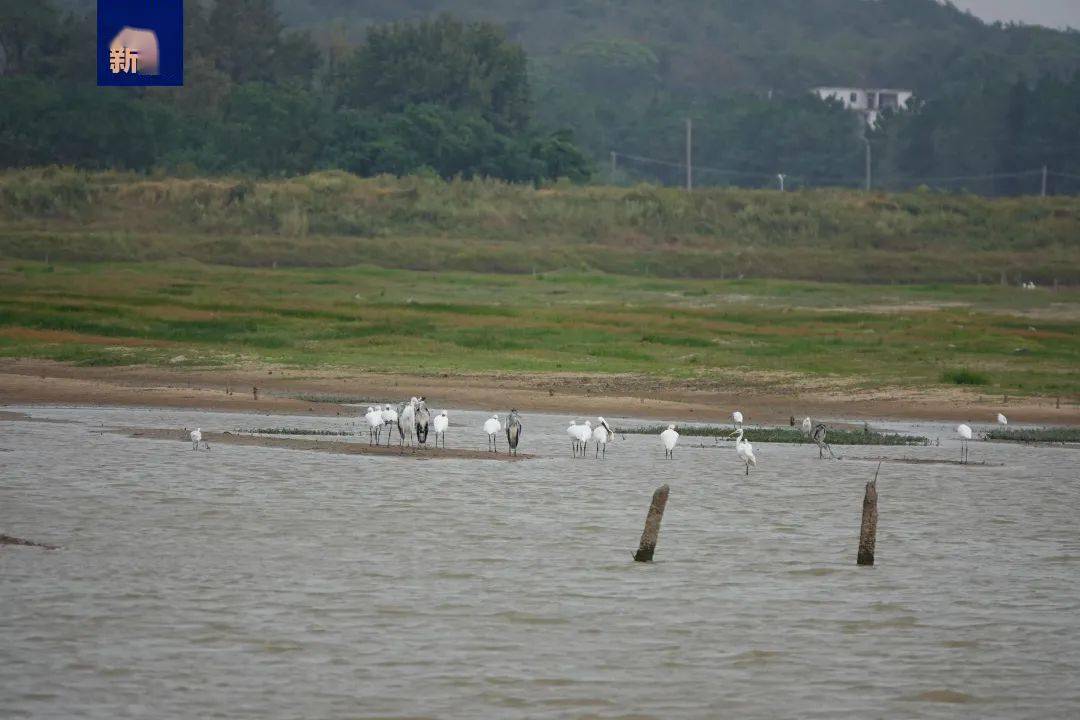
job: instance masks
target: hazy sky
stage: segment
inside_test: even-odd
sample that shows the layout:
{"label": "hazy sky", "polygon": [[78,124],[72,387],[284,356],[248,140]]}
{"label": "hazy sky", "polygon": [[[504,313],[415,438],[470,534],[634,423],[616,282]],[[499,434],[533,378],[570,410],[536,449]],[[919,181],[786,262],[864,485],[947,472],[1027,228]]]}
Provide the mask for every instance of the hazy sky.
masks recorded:
{"label": "hazy sky", "polygon": [[1032,24],[1040,24],[1052,27],[1062,27],[1067,26],[1080,29],[1080,0],[954,0],[955,4],[962,9],[970,10],[974,14],[988,21],[1016,21]]}

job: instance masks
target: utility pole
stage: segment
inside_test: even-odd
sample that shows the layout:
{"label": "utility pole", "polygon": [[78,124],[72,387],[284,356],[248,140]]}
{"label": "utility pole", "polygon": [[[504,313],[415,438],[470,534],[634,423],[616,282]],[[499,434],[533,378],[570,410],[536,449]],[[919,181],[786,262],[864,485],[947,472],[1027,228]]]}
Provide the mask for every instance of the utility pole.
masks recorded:
{"label": "utility pole", "polygon": [[614,182],[615,175],[617,170],[617,153],[614,151],[610,151],[610,168],[611,182]]}
{"label": "utility pole", "polygon": [[688,117],[686,120],[686,188],[688,192],[692,190],[692,120]]}
{"label": "utility pole", "polygon": [[870,141],[864,134],[862,138],[866,147],[865,170],[865,191],[870,192],[872,188],[872,154]]}
{"label": "utility pole", "polygon": [[1045,198],[1047,196],[1048,178],[1048,168],[1045,164],[1042,168],[1041,185],[1041,197]]}

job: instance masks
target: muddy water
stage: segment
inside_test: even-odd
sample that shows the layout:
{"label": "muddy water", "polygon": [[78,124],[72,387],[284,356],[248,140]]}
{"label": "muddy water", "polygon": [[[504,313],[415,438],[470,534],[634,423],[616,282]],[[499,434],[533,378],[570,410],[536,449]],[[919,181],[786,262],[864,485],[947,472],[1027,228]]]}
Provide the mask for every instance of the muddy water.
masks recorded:
{"label": "muddy water", "polygon": [[[571,459],[565,418],[525,414],[525,449],[542,458],[510,465],[459,459],[429,463],[232,445],[194,454],[186,443],[101,433],[104,426],[239,428],[278,426],[341,429],[348,421],[143,410],[21,408],[35,417],[67,423],[0,422],[0,532],[64,546],[61,550],[0,547],[0,717],[461,718],[1076,717],[1080,710],[1080,451],[973,443],[970,459],[1004,465],[981,467],[884,465],[881,476],[877,567],[854,566],[862,488],[876,465],[858,461],[819,462],[812,446],[756,445],[760,468],[746,479],[731,447],[678,449],[669,462],[655,437],[627,436],[611,444],[606,461]],[[652,490],[664,482],[672,488],[654,565],[631,562]],[[942,447],[842,449],[849,454],[954,459],[960,455],[946,427],[922,424],[919,434],[942,437]],[[483,449],[482,413],[452,413],[450,447]]]}

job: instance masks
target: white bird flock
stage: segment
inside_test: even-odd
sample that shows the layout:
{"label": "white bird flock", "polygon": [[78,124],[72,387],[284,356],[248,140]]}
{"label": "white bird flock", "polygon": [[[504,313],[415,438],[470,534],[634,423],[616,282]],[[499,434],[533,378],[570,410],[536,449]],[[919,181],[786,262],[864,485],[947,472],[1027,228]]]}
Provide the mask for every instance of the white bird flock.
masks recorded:
{"label": "white bird flock", "polygon": [[[396,409],[390,404],[368,406],[362,418],[369,434],[369,444],[380,445],[383,430],[387,432],[387,446],[389,446],[394,428],[398,430],[400,444],[425,444],[430,416],[430,428],[435,434],[435,447],[446,447],[446,435],[449,425],[448,410],[443,410],[431,416],[423,398],[412,397]],[[604,417],[597,417],[595,425],[590,421],[573,420],[565,431],[570,438],[573,457],[585,457],[590,442],[594,443],[594,458],[606,458],[607,445],[615,439],[616,434]],[[512,455],[516,453],[516,446],[522,436],[522,424],[516,410],[511,410],[505,427],[497,412],[484,421],[483,430],[487,438],[489,452],[498,453],[498,436],[505,428]],[[743,413],[737,410],[730,414],[736,429],[727,437],[735,439],[735,450],[747,476],[752,468],[759,467],[753,445],[747,440]],[[801,421],[801,431],[810,437],[819,448],[819,459],[826,449],[832,458],[837,458],[825,438],[827,429],[824,423],[814,423],[809,416]],[[681,436],[673,422],[659,433],[665,459],[672,459]],[[961,444],[961,464],[968,464],[970,460],[969,443],[976,438],[971,425],[961,424],[955,428]],[[201,427],[189,432],[193,451],[210,450],[209,443],[204,440]],[[996,423],[1003,427],[1008,425],[1008,418],[1000,412],[996,414]],[[419,433],[415,423],[422,423]]]}

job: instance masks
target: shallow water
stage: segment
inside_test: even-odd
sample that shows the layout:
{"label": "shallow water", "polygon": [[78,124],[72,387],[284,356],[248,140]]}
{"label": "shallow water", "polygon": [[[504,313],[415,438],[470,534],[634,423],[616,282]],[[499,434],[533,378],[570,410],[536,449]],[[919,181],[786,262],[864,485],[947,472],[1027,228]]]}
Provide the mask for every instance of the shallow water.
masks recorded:
{"label": "shallow water", "polygon": [[[1004,467],[883,465],[876,568],[854,566],[863,484],[874,475],[875,462],[817,460],[814,447],[756,444],[759,467],[747,480],[729,442],[718,449],[681,448],[666,462],[657,437],[627,436],[611,444],[606,461],[571,459],[565,418],[526,414],[523,449],[542,458],[515,464],[465,460],[427,462],[230,446],[193,454],[189,444],[101,434],[103,426],[238,428],[277,426],[341,429],[349,421],[152,410],[31,408],[29,414],[71,423],[0,422],[0,487],[0,532],[64,546],[59,550],[0,547],[0,717],[70,718],[173,717],[279,718],[476,717],[833,718],[1076,717],[1080,711],[1080,550],[1078,450],[972,443],[971,459]],[[651,493],[662,482],[672,487],[654,564],[632,563]],[[947,427],[923,423],[918,433],[942,438],[942,447],[842,449],[845,454],[954,459],[960,454]],[[448,445],[483,449],[482,413],[453,412]]]}

